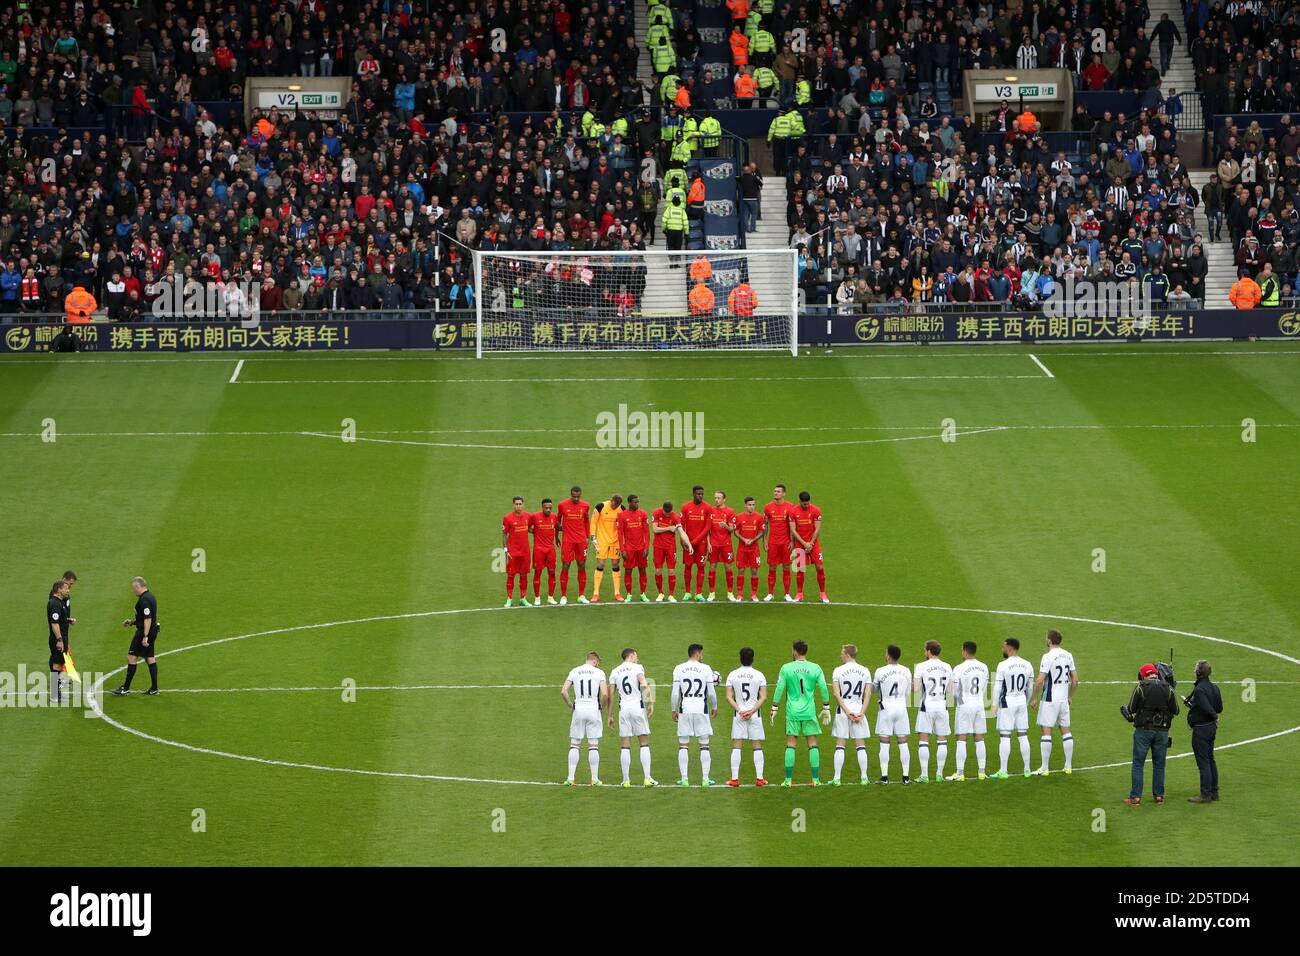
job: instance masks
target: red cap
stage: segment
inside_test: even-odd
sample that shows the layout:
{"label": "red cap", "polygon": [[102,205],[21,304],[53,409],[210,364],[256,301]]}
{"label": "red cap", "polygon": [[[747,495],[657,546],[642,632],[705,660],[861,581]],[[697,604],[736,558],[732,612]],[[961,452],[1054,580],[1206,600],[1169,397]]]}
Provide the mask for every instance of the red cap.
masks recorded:
{"label": "red cap", "polygon": [[1139,675],[1141,679],[1146,679],[1156,675],[1158,672],[1157,667],[1151,663],[1143,664],[1139,671]]}

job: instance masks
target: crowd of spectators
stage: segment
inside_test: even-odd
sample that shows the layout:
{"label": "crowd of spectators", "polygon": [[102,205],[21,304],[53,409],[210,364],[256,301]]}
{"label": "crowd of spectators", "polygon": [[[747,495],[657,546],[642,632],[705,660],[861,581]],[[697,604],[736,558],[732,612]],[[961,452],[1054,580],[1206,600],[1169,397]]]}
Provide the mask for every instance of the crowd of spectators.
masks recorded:
{"label": "crowd of spectators", "polygon": [[1200,201],[1176,152],[1155,150],[1168,121],[1144,111],[1135,117],[1102,117],[1094,147],[1081,163],[1047,149],[1036,123],[1023,129],[1018,116],[992,136],[980,133],[969,115],[959,131],[945,116],[934,125],[921,121],[868,135],[831,133],[814,152],[801,144],[789,159],[787,220],[792,245],[803,250],[801,280],[811,302],[832,302],[843,307],[886,302],[992,302],[1031,306],[1069,279],[1133,282],[1146,285],[1155,302],[1185,303],[1201,297],[1208,267],[1203,238],[1194,227],[1193,210]]}
{"label": "crowd of spectators", "polygon": [[[1300,29],[1285,4],[1189,2],[1181,30],[1166,18],[1152,25],[1146,0],[955,2],[728,0],[745,44],[743,63],[706,61],[695,0],[653,5],[644,58],[632,23],[648,11],[635,0],[498,0],[200,3],[195,0],[66,0],[44,7],[22,4],[0,10],[0,145],[5,177],[0,223],[0,312],[55,311],[69,286],[84,283],[118,319],[144,315],[170,277],[259,284],[265,301],[284,309],[468,307],[474,300],[469,249],[638,250],[653,242],[663,171],[680,163],[678,134],[693,140],[708,109],[733,105],[760,73],[763,93],[798,111],[812,135],[784,151],[791,242],[802,249],[801,281],[811,297],[845,306],[882,301],[1034,301],[1065,278],[1132,278],[1169,302],[1201,298],[1206,267],[1203,246],[1225,226],[1251,269],[1296,240],[1294,127],[1273,137],[1235,129],[1218,143],[1219,179],[1198,196],[1181,161],[1160,77],[1175,41],[1189,44],[1204,94],[1234,109],[1289,105],[1300,57]],[[940,108],[972,67],[1068,68],[1078,89],[1137,91],[1142,105],[1135,115],[1076,116],[1073,128],[1090,134],[1076,154],[1049,149],[1040,128],[1008,105],[990,117],[950,117]],[[354,96],[338,115],[255,110],[246,123],[242,102],[249,76],[351,76]],[[762,179],[751,166],[740,184],[755,209]],[[1270,268],[1292,284],[1296,267],[1283,250]],[[1198,235],[1191,210],[1204,203],[1212,235]]]}

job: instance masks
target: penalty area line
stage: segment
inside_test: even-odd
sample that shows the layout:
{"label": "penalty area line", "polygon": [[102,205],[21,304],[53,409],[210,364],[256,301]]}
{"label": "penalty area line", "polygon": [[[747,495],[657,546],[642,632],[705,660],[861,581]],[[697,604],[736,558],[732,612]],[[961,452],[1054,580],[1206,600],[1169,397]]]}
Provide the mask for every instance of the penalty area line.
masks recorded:
{"label": "penalty area line", "polygon": [[1034,354],[1030,353],[1029,357],[1043,372],[1048,379],[1055,379],[1054,375],[1040,359]]}
{"label": "penalty area line", "polygon": [[233,385],[237,383],[245,361],[244,359],[239,359],[229,380],[229,384]]}

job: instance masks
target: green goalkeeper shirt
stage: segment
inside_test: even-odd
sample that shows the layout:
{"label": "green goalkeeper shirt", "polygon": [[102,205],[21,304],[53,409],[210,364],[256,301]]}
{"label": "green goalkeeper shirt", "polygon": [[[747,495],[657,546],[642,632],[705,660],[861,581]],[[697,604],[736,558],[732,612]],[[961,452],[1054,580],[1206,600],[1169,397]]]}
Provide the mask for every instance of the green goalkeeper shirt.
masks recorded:
{"label": "green goalkeeper shirt", "polygon": [[829,701],[829,692],[821,665],[807,660],[794,660],[782,666],[779,673],[772,702],[777,705],[786,697],[786,719],[815,720],[815,695],[819,689],[823,701]]}

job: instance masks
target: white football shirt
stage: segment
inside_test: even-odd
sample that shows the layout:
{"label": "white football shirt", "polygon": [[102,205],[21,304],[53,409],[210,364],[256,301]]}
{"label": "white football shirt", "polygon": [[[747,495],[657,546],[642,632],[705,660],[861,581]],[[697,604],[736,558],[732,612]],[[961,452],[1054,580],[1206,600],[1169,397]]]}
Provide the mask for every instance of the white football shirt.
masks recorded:
{"label": "white football shirt", "polygon": [[1033,666],[1021,656],[1004,658],[999,664],[996,671],[994,697],[998,707],[1027,703],[1028,695],[1035,678]]}
{"label": "white football shirt", "polygon": [[900,664],[894,663],[885,665],[877,669],[874,682],[877,692],[880,709],[906,709],[912,683],[912,677],[909,669]]}
{"label": "white football shirt", "polygon": [[593,665],[584,664],[570,670],[567,680],[571,682],[575,711],[600,711],[601,687],[607,683],[603,671]]}
{"label": "white football shirt", "polygon": [[958,706],[983,705],[983,695],[988,692],[989,680],[989,672],[987,666],[979,660],[972,658],[964,660],[952,669],[953,679],[956,685],[955,694]]}
{"label": "white football shirt", "polygon": [[716,703],[716,692],[713,687],[712,678],[713,670],[702,661],[688,660],[674,667],[673,678],[673,695],[678,704],[677,709],[679,713],[690,714],[704,714],[710,709],[706,704],[711,697]]}
{"label": "white football shirt", "polygon": [[922,710],[942,710],[947,708],[947,688],[952,679],[952,667],[938,658],[929,658],[915,666],[914,675],[920,686],[923,699],[920,703]]}
{"label": "white football shirt", "polygon": [[731,689],[734,699],[742,710],[752,710],[757,703],[761,689],[767,686],[766,678],[761,672],[752,667],[741,666],[728,674],[725,683],[727,687]]}
{"label": "white football shirt", "polygon": [[832,683],[838,688],[843,704],[844,712],[852,714],[862,714],[867,690],[872,684],[872,675],[868,668],[856,661],[850,661],[835,668],[832,674]]}
{"label": "white football shirt", "polygon": [[1043,702],[1067,702],[1069,698],[1071,676],[1075,670],[1074,659],[1069,652],[1058,646],[1049,650],[1041,659],[1039,673],[1044,675]]}
{"label": "white football shirt", "polygon": [[639,680],[644,673],[644,668],[641,664],[623,661],[610,672],[609,683],[618,690],[620,712],[632,714],[644,712],[644,699]]}

